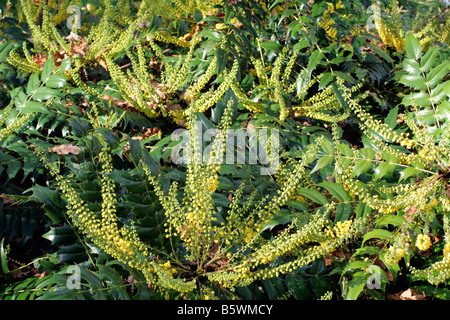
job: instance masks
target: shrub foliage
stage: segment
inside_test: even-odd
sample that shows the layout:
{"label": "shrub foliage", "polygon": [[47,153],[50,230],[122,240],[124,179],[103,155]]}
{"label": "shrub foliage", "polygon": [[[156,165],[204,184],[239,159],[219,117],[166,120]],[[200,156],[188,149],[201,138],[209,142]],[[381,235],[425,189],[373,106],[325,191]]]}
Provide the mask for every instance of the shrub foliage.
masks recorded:
{"label": "shrub foliage", "polygon": [[[435,299],[447,299],[450,274],[449,216],[450,208],[450,143],[449,16],[445,2],[385,1],[378,5],[367,1],[219,1],[167,0],[134,2],[129,0],[59,1],[0,1],[2,28],[0,50],[0,275],[2,299],[333,299],[388,299],[409,288]],[[228,139],[232,131],[236,141]]]}

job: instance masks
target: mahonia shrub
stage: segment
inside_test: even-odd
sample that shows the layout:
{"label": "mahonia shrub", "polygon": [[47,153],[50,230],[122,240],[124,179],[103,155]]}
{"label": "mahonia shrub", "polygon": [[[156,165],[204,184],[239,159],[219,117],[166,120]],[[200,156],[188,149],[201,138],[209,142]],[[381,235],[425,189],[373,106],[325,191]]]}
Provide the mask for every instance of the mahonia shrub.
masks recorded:
{"label": "mahonia shrub", "polygon": [[[94,299],[203,298],[263,297],[276,298],[337,298],[356,299],[363,293],[379,300],[403,270],[410,272],[412,281],[425,281],[437,286],[448,281],[449,142],[448,17],[438,4],[439,19],[416,4],[405,14],[397,0],[368,14],[366,2],[331,1],[143,1],[138,5],[129,1],[99,1],[94,3],[20,0],[2,21],[4,42],[0,48],[1,96],[0,139],[7,182],[30,185],[12,199],[41,202],[46,215],[44,238],[50,240],[54,250],[39,259],[39,271],[53,274],[27,284],[39,290],[24,291],[22,297]],[[261,146],[250,134],[266,130],[274,140],[265,141],[272,153],[264,157],[272,171],[260,164],[226,163],[229,150],[247,158]],[[91,290],[67,290],[69,263],[79,263],[83,285]],[[190,141],[183,149],[183,163],[176,163],[172,150],[180,147],[171,131],[183,126],[183,137]],[[82,7],[81,24],[71,30],[66,23],[71,17],[70,4]],[[227,139],[231,130],[246,142],[242,149]],[[8,275],[6,257],[2,241],[2,271]],[[133,296],[123,287],[138,288]],[[7,296],[21,286],[7,288]],[[215,132],[204,141],[204,131]],[[373,21],[373,29],[365,30],[368,21]],[[16,176],[19,171],[24,174],[22,182]],[[413,24],[404,23],[402,18],[414,20]],[[135,279],[124,284],[121,278]],[[2,204],[11,199],[2,197]]]}

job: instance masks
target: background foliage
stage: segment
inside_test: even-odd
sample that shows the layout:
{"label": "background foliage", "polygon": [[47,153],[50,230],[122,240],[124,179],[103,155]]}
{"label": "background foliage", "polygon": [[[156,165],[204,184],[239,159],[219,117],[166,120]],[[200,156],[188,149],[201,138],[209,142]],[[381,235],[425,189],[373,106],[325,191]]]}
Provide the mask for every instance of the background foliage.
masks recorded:
{"label": "background foliage", "polygon": [[[401,299],[408,293],[410,299],[447,299],[449,263],[447,240],[450,205],[449,172],[449,8],[441,1],[381,1],[378,8],[368,1],[143,1],[138,7],[132,1],[1,1],[0,106],[0,298],[5,299],[232,299]],[[167,237],[168,213],[143,168],[149,168],[167,194],[174,181],[184,190],[190,174],[185,165],[175,165],[169,155],[178,142],[171,139],[172,130],[185,126],[194,114],[206,129],[220,127],[230,102],[233,109],[231,129],[269,128],[280,130],[281,170],[270,177],[259,174],[261,165],[241,164],[223,165],[211,198],[220,218],[226,219],[232,195],[242,184],[244,197],[252,208],[266,194],[274,198],[279,190],[292,188],[290,197],[258,231],[264,242],[275,242],[289,230],[300,230],[321,215],[326,218],[335,238],[343,237],[339,247],[291,270],[230,289],[196,275],[187,266],[185,245],[180,237]],[[101,249],[94,239],[81,232],[70,215],[70,199],[58,189],[58,182],[44,159],[55,166],[94,215],[103,212],[105,177],[115,185],[115,213],[121,226],[133,226],[141,242],[158,251],[157,262],[176,250],[180,277],[197,279],[197,288],[186,294],[151,285],[144,273]],[[320,240],[312,239],[266,263],[266,270],[278,270]],[[306,173],[295,188],[290,180],[295,166],[313,146],[317,148],[313,160],[305,165]],[[71,31],[66,24],[73,14],[66,9],[73,3],[81,8],[80,28]],[[81,288],[67,288],[74,264],[81,269]],[[106,172],[103,165],[105,147],[110,155],[112,169]],[[356,226],[350,232],[344,228],[346,221]],[[375,275],[378,287],[366,285]]]}

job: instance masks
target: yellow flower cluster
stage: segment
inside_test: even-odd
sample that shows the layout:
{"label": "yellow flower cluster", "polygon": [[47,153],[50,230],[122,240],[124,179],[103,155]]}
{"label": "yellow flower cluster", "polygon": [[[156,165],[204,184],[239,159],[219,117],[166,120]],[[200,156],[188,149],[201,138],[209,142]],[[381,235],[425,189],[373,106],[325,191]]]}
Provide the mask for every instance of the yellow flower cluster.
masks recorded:
{"label": "yellow flower cluster", "polygon": [[340,238],[344,236],[350,229],[352,222],[352,220],[347,220],[343,222],[340,221],[336,222],[334,226],[332,228],[328,227],[325,232],[325,233],[328,237],[335,238]]}
{"label": "yellow flower cluster", "polygon": [[393,14],[393,21],[388,27],[388,25],[379,14],[374,15],[374,21],[382,42],[390,46],[395,47],[397,51],[403,51],[405,46],[404,35],[404,30],[400,29],[404,26],[400,23],[399,12],[397,1],[393,0],[395,1],[390,1],[390,9]]}
{"label": "yellow flower cluster", "polygon": [[40,70],[39,66],[35,63],[33,61],[29,61],[26,59],[21,58],[17,51],[13,50],[11,50],[8,57],[6,59],[8,63],[22,71],[26,73],[38,73]]}
{"label": "yellow flower cluster", "polygon": [[212,92],[206,92],[199,98],[191,104],[190,111],[193,112],[204,112],[216,104],[225,93],[231,86],[235,82],[237,73],[239,69],[239,63],[237,58],[233,63],[231,70],[224,76],[223,82],[219,85],[217,89]]}
{"label": "yellow flower cluster", "polygon": [[385,260],[388,264],[392,265],[396,264],[404,257],[405,253],[405,249],[401,248],[396,248],[392,246],[390,246],[388,254],[385,256]]}
{"label": "yellow flower cluster", "polygon": [[13,122],[5,127],[0,129],[0,141],[5,139],[6,138],[11,134],[16,131],[22,128],[27,122],[31,120],[34,115],[31,113],[27,114],[25,114],[15,118]]}
{"label": "yellow flower cluster", "polygon": [[432,161],[434,159],[433,154],[429,152],[430,151],[425,148],[423,148],[419,151],[418,155],[427,161]]}
{"label": "yellow flower cluster", "polygon": [[374,131],[379,135],[380,135],[386,140],[390,140],[394,143],[398,143],[408,149],[410,149],[415,145],[415,141],[409,138],[409,133],[399,133],[393,130],[386,124],[380,121],[375,119],[368,113],[355,101],[351,97],[350,91],[341,85],[339,86],[344,90],[343,95],[344,99],[348,102],[350,107],[356,116],[360,119],[363,131],[366,128],[370,129]]}
{"label": "yellow flower cluster", "polygon": [[217,68],[217,58],[218,57],[214,56],[204,74],[193,84],[187,89],[184,95],[184,98],[188,103],[197,96],[197,95],[207,84],[215,73]]}
{"label": "yellow flower cluster", "polygon": [[393,265],[398,263],[404,256],[408,249],[410,244],[409,245],[410,239],[409,234],[401,233],[396,238],[394,242],[389,248],[385,255],[385,260],[387,264]]}
{"label": "yellow flower cluster", "polygon": [[189,41],[184,40],[183,37],[177,38],[165,32],[159,31],[157,31],[152,35],[153,39],[161,42],[174,44],[183,47],[189,47],[193,44],[195,45],[198,40],[198,39],[193,40]]}
{"label": "yellow flower cluster", "polygon": [[165,272],[170,276],[173,276],[177,272],[176,268],[172,267],[170,261],[168,261],[164,263],[160,263],[160,265]]}
{"label": "yellow flower cluster", "polygon": [[431,245],[431,241],[429,235],[419,234],[416,240],[415,245],[418,249],[424,251],[429,249]]}
{"label": "yellow flower cluster", "polygon": [[446,281],[450,278],[450,243],[448,242],[444,245],[443,254],[443,259],[434,263],[426,269],[420,270],[411,267],[411,273],[420,277],[426,277],[428,282],[435,285],[442,283]]}
{"label": "yellow flower cluster", "polygon": [[331,25],[335,24],[330,15],[335,12],[335,10],[342,8],[344,8],[344,5],[343,5],[340,0],[335,6],[333,3],[329,3],[329,8],[324,12],[322,20],[319,21],[319,26],[322,27],[331,38],[335,39],[337,34],[337,29]]}
{"label": "yellow flower cluster", "polygon": [[444,245],[443,252],[444,259],[450,260],[450,243],[447,243]]}

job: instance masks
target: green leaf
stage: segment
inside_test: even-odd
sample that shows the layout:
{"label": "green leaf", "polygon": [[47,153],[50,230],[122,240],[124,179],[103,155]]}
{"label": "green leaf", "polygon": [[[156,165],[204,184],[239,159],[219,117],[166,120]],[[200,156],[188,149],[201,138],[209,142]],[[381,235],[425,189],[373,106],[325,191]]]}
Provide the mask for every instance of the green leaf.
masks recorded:
{"label": "green leaf", "polygon": [[349,74],[338,71],[334,71],[334,75],[342,79],[347,81],[352,84],[356,85],[358,82],[355,78],[350,75]]}
{"label": "green leaf", "polygon": [[326,88],[326,87],[330,82],[334,80],[334,75],[332,73],[328,72],[327,71],[322,77],[319,83],[319,90]]}
{"label": "green leaf", "polygon": [[150,35],[157,31],[160,25],[161,25],[162,19],[161,17],[157,15],[153,15],[153,18],[148,28],[149,31],[148,31]]}
{"label": "green leaf", "polygon": [[326,277],[320,277],[314,276],[316,277],[310,277],[308,278],[308,282],[310,286],[316,297],[317,298],[322,296],[330,289],[330,285]]}
{"label": "green leaf", "polygon": [[369,246],[365,247],[362,247],[357,249],[352,256],[352,258],[358,256],[366,254],[369,255],[375,255],[380,253],[381,249],[377,247]]}
{"label": "green leaf", "polygon": [[376,45],[375,43],[366,41],[365,44],[366,45],[371,49],[378,55],[384,59],[388,62],[392,64],[394,63],[394,61],[388,53]]}
{"label": "green leaf", "polygon": [[360,202],[357,206],[355,210],[356,214],[356,219],[358,219],[362,217],[366,217],[372,213],[373,211],[373,209],[364,203],[362,202]]}
{"label": "green leaf", "polygon": [[120,146],[120,139],[116,133],[111,130],[107,128],[97,128],[96,131],[97,132],[101,134],[105,140],[110,146],[110,149],[113,150]]}
{"label": "green leaf", "polygon": [[286,200],[286,205],[297,210],[302,211],[308,211],[308,207],[303,203],[296,201],[292,200],[288,200],[287,202]]}
{"label": "green leaf", "polygon": [[51,113],[44,105],[42,102],[31,101],[27,101],[21,111],[24,114],[34,113],[38,112],[45,113]]}
{"label": "green leaf", "polygon": [[308,78],[310,77],[312,73],[324,56],[323,52],[318,50],[315,50],[310,56],[308,62],[307,70],[308,72]]}
{"label": "green leaf", "polygon": [[27,83],[26,92],[27,95],[32,95],[35,90],[37,89],[40,84],[39,74],[32,74],[29,78]]}
{"label": "green leaf", "polygon": [[52,245],[63,245],[74,241],[78,238],[72,227],[65,223],[64,225],[55,227],[51,226],[49,231],[42,235],[43,238],[48,240],[51,241]]}
{"label": "green leaf", "polygon": [[71,66],[71,58],[66,58],[66,59],[62,61],[58,71],[59,73],[63,73],[69,70]]}
{"label": "green leaf", "polygon": [[263,49],[270,51],[271,50],[275,51],[279,51],[282,47],[282,45],[275,41],[264,41],[266,42],[261,42],[260,45]]}
{"label": "green leaf", "polygon": [[435,63],[436,61],[436,57],[439,51],[439,47],[437,47],[431,46],[421,59],[420,66],[422,70],[421,71],[425,72],[425,73],[429,71]]}
{"label": "green leaf", "polygon": [[54,59],[52,58],[50,58],[45,61],[43,69],[41,76],[41,81],[45,83],[48,79],[53,70],[54,63]]}
{"label": "green leaf", "polygon": [[84,119],[80,118],[70,118],[66,121],[68,121],[72,128],[73,132],[73,134],[79,137],[84,136],[90,127],[91,126],[90,122]]}
{"label": "green leaf", "polygon": [[443,78],[443,77],[447,75],[449,71],[450,65],[449,61],[445,61],[433,68],[427,76],[428,85],[432,88],[434,88]]}
{"label": "green leaf", "polygon": [[402,76],[399,80],[399,82],[403,84],[416,90],[423,90],[427,88],[426,81],[424,77],[420,74],[407,74]]}
{"label": "green leaf", "polygon": [[413,167],[407,167],[407,168],[401,171],[400,173],[400,177],[399,182],[403,181],[412,176],[417,176],[420,174],[420,170],[417,169]]}
{"label": "green leaf", "polygon": [[358,176],[370,170],[373,166],[373,165],[372,161],[368,160],[359,160],[353,168],[352,170],[353,174],[353,175]]}
{"label": "green leaf", "polygon": [[353,152],[350,147],[347,143],[340,143],[336,145],[337,148],[344,156],[351,157],[353,156]]}
{"label": "green leaf", "polygon": [[52,98],[62,97],[62,94],[58,91],[54,89],[47,87],[39,87],[35,92],[35,93],[33,96],[34,99],[38,101],[44,101],[48,100]]}
{"label": "green leaf", "polygon": [[90,270],[82,267],[81,269],[80,267],[81,273],[81,278],[89,283],[89,286],[94,293],[94,296],[96,300],[107,300],[106,290],[101,290],[105,288],[102,282],[99,278],[97,274]]}
{"label": "green leaf", "polygon": [[387,175],[393,173],[396,167],[395,165],[387,162],[381,162],[374,170],[374,177],[373,175],[374,180],[378,180]]}
{"label": "green leaf", "polygon": [[141,148],[140,141],[137,139],[132,139],[131,137],[127,137],[127,140],[129,144],[130,150],[130,155],[133,162],[137,164],[138,163],[141,155]]}
{"label": "green leaf", "polygon": [[78,291],[76,290],[66,288],[62,288],[55,291],[51,291],[47,290],[44,295],[38,298],[38,299],[49,300],[73,300],[80,299],[80,295]]}
{"label": "green leaf", "polygon": [[287,289],[291,292],[295,299],[300,300],[306,300],[310,297],[310,293],[307,285],[307,281],[302,277],[298,275],[292,274],[288,274],[285,279],[285,285]]}
{"label": "green leaf", "polygon": [[327,155],[334,155],[334,148],[332,144],[327,140],[323,140],[323,143],[322,141],[321,146],[324,151]]}
{"label": "green leaf", "polygon": [[335,95],[345,110],[348,110],[348,106],[347,102],[343,97],[337,86],[336,82],[332,82],[332,88]]}
{"label": "green leaf", "polygon": [[399,226],[403,225],[406,221],[406,219],[404,217],[395,215],[386,215],[381,217],[375,221],[376,226],[380,227],[385,226],[391,225],[395,226]]}
{"label": "green leaf", "polygon": [[417,112],[416,111],[416,116],[423,124],[428,125],[434,125],[436,122],[436,112],[435,114],[434,110],[428,109],[424,109]]}
{"label": "green leaf", "polygon": [[5,274],[9,272],[8,263],[4,246],[4,240],[3,238],[0,242],[0,254],[1,270],[3,274]]}
{"label": "green leaf", "polygon": [[355,270],[366,269],[371,265],[371,262],[369,261],[355,260],[354,261],[348,262],[342,271],[341,275],[343,275],[347,272],[351,270]]}
{"label": "green leaf", "polygon": [[443,101],[436,109],[436,113],[438,117],[439,121],[446,122],[450,122],[450,102],[448,101]]}
{"label": "green leaf", "polygon": [[[449,84],[450,84],[450,81],[446,81],[446,82],[441,83],[432,89],[430,94],[432,102],[435,104],[439,104],[444,98],[447,98],[447,95],[445,91],[445,87]],[[449,119],[448,115],[444,118]],[[449,99],[446,99],[445,102],[448,102]]]}
{"label": "green leaf", "polygon": [[403,62],[403,66],[404,70],[413,75],[420,75],[421,73],[421,66],[418,61],[413,59],[405,58]]}
{"label": "green leaf", "polygon": [[431,105],[431,102],[429,94],[424,92],[415,92],[417,93],[412,93],[403,97],[402,102],[405,106],[415,105],[419,106],[424,107]]}
{"label": "green leaf", "polygon": [[342,201],[351,201],[352,199],[348,192],[344,190],[344,189],[341,185],[326,180],[318,184],[327,189],[330,193],[331,194],[339,200]]}
{"label": "green leaf", "polygon": [[284,293],[285,289],[283,285],[283,280],[280,278],[271,278],[269,279],[265,279],[261,281],[262,287],[263,288],[266,295],[268,296],[270,300],[273,300],[279,297]]}
{"label": "green leaf", "polygon": [[382,239],[388,239],[392,237],[393,235],[393,233],[387,230],[381,229],[375,229],[365,234],[363,238],[362,245],[368,240],[373,238]]}
{"label": "green leaf", "polygon": [[316,165],[310,173],[312,174],[313,173],[321,169],[326,166],[331,164],[333,161],[333,157],[329,156],[323,156],[317,161]]}
{"label": "green leaf", "polygon": [[411,33],[409,33],[406,37],[405,46],[405,50],[407,54],[408,58],[412,59],[419,60],[419,59],[421,55],[421,46],[419,40]]}
{"label": "green leaf", "polygon": [[299,194],[308,198],[314,202],[323,205],[324,205],[330,202],[329,201],[327,197],[325,195],[318,191],[313,189],[301,188],[298,189]]}
{"label": "green leaf", "polygon": [[353,276],[353,277],[348,286],[348,291],[346,295],[346,300],[357,300],[359,296],[364,289],[366,285],[367,279],[368,279],[370,275],[364,271],[357,271]]}
{"label": "green leaf", "polygon": [[38,157],[33,155],[34,156],[24,156],[24,160],[23,167],[24,175],[22,181],[22,182],[27,178],[29,174],[33,173],[34,171],[40,163],[40,161]]}
{"label": "green leaf", "polygon": [[111,289],[112,293],[117,300],[130,300],[130,297],[127,292],[123,280],[118,272],[112,268],[108,266],[104,265],[99,265],[99,274],[102,280],[106,282]]}
{"label": "green leaf", "polygon": [[217,61],[217,75],[221,74],[223,71],[225,67],[227,61],[227,57],[224,50],[220,48],[217,48],[215,52],[216,57]]}
{"label": "green leaf", "polygon": [[86,252],[86,250],[84,246],[78,243],[74,243],[69,245],[61,246],[57,252],[57,258],[59,259],[59,263],[71,263],[85,261],[88,257],[88,252]]}
{"label": "green leaf", "polygon": [[349,219],[353,212],[353,207],[351,203],[339,203],[336,207],[336,215],[334,219],[335,223],[336,222],[340,221],[343,222]]}
{"label": "green leaf", "polygon": [[395,106],[389,113],[385,120],[385,123],[392,129],[394,129],[397,125],[398,112],[399,108],[398,106]]}
{"label": "green leaf", "polygon": [[66,83],[66,77],[62,75],[56,74],[54,74],[50,76],[44,85],[50,88],[63,88]]}
{"label": "green leaf", "polygon": [[[293,46],[293,50],[301,50],[310,46],[310,44],[308,40],[306,39],[302,39]],[[301,26],[300,23],[299,26]]]}

